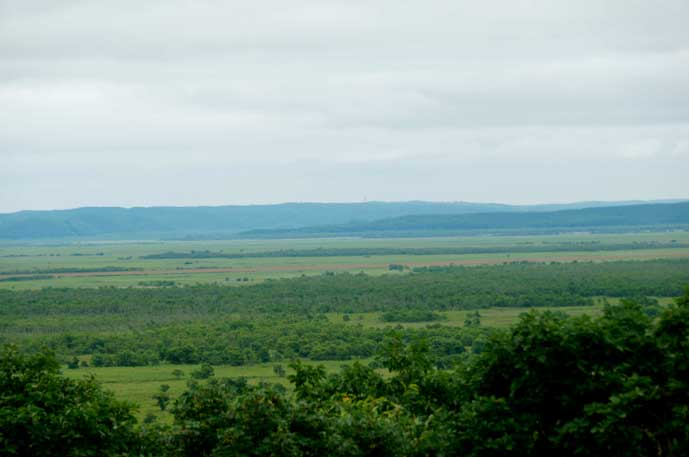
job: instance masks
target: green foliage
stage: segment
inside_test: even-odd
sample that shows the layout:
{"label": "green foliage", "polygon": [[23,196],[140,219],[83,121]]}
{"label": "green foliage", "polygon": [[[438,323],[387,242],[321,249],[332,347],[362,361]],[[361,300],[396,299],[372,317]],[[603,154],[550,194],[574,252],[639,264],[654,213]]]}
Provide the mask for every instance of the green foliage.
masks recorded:
{"label": "green foliage", "polygon": [[[347,396],[332,400],[324,397],[325,378],[320,369],[294,364],[296,372],[293,378],[297,395],[296,401],[290,399],[283,388],[269,385],[250,386],[244,383],[227,380],[211,382],[205,385],[194,384],[179,399],[174,408],[177,431],[172,440],[175,455],[196,456],[212,455],[253,456],[279,455],[284,456],[391,456],[406,455],[412,443],[402,423],[407,419],[401,412],[392,410],[389,401],[382,399],[369,399],[353,401]],[[316,389],[304,396],[304,390]],[[316,395],[315,390],[323,395]]]}
{"label": "green foliage", "polygon": [[[664,248],[679,249],[689,247],[687,243],[649,241],[643,242],[618,242],[602,243],[595,241],[563,242],[550,242],[537,245],[519,243],[506,246],[501,245],[495,246],[427,247],[322,247],[307,249],[281,249],[277,250],[230,252],[203,250],[192,250],[188,252],[178,252],[170,251],[140,256],[144,260],[199,259],[224,259],[305,258],[336,257],[404,256],[462,255],[473,254],[524,253],[566,252],[617,251],[626,251]],[[403,264],[392,263],[386,268],[390,271],[403,271],[409,268]],[[166,281],[162,281],[163,285],[168,285]]]}
{"label": "green foliage", "polygon": [[464,327],[475,328],[480,327],[481,323],[481,316],[478,310],[472,313],[468,313],[466,318],[464,322]]}
{"label": "green foliage", "polygon": [[[248,287],[203,286],[159,288],[50,289],[18,292],[0,291],[1,342],[18,342],[29,351],[49,346],[64,360],[91,355],[92,366],[141,366],[159,363],[192,364],[204,363],[238,365],[304,358],[315,360],[343,360],[372,357],[385,335],[384,330],[329,322],[321,312],[334,311],[346,313],[371,310],[384,313],[384,319],[394,322],[424,321],[440,318],[439,310],[476,309],[489,305],[510,306],[568,305],[589,304],[600,295],[629,297],[644,304],[644,313],[656,317],[661,309],[647,295],[665,296],[680,293],[682,285],[689,281],[689,259],[636,262],[549,264],[512,264],[478,267],[437,267],[418,269],[412,274],[377,277],[343,274],[272,281]],[[473,319],[463,333],[433,325],[404,332],[426,336],[440,366],[449,367],[459,359],[458,355],[471,347],[471,352],[480,353],[484,340],[471,327],[479,321]]]}
{"label": "green foliage", "polygon": [[194,379],[207,379],[214,376],[214,370],[212,366],[208,363],[204,363],[196,370],[192,371],[191,376]]}
{"label": "green foliage", "polygon": [[[65,355],[76,354],[92,354],[91,363],[94,367],[115,366],[135,366],[152,365],[160,361],[178,364],[240,365],[270,362],[279,362],[296,358],[308,358],[314,360],[344,360],[373,357],[387,330],[331,321],[324,315],[303,316],[274,314],[253,316],[240,319],[234,316],[220,316],[192,321],[175,322],[164,325],[151,325],[139,331],[125,330],[114,333],[109,332],[35,336],[23,340],[23,346],[28,350],[47,345]],[[434,354],[440,358],[453,356],[461,348],[471,345],[474,335],[469,332],[458,332],[450,327],[440,327],[404,330],[408,335],[417,334],[432,337],[435,343]]]}
{"label": "green foliage", "polygon": [[135,421],[131,413],[131,406],[116,400],[92,379],[77,381],[67,379],[59,375],[59,365],[50,353],[43,352],[30,356],[23,355],[13,346],[0,347],[0,454],[23,456],[50,456],[119,455],[129,452],[137,452],[140,447],[133,427]]}
{"label": "green foliage", "polygon": [[482,355],[469,359],[453,373],[433,369],[429,348],[423,341],[405,341],[401,335],[392,335],[384,344],[379,363],[390,370],[390,376],[383,376],[371,368],[357,363],[329,376],[322,368],[292,363],[295,400],[291,401],[276,387],[214,382],[206,386],[195,386],[180,400],[176,420],[183,427],[176,436],[184,455],[396,455],[400,456],[451,455],[483,456],[490,455],[602,455],[621,456],[644,455],[686,455],[689,443],[687,378],[689,366],[689,292],[655,322],[644,313],[641,304],[629,302],[607,309],[601,319],[571,318],[553,312],[526,314],[515,329],[491,336]]}
{"label": "green foliage", "polygon": [[70,369],[75,369],[79,368],[79,360],[77,357],[73,357],[71,361],[68,362],[67,367]]}
{"label": "green foliage", "polygon": [[52,275],[38,274],[25,274],[27,275],[15,276],[11,276],[0,278],[0,282],[13,282],[30,281],[48,279],[52,279],[53,277]]}
{"label": "green foliage", "polygon": [[294,386],[296,397],[300,399],[316,398],[322,395],[323,383],[326,377],[326,372],[324,366],[310,366],[304,364],[298,360],[289,365],[291,369],[296,373],[288,375],[288,379]]}
{"label": "green foliage", "polygon": [[[449,456],[531,456],[535,455],[580,456],[688,455],[689,443],[689,290],[656,318],[649,317],[640,303],[625,301],[617,306],[607,305],[601,318],[571,317],[554,311],[525,313],[515,327],[505,331],[481,333],[484,341],[480,354],[461,357],[459,365],[451,371],[438,369],[432,341],[399,332],[388,333],[381,343],[376,365],[387,369],[389,373],[358,363],[343,367],[338,373],[328,374],[322,366],[307,365],[298,360],[290,365],[291,392],[279,385],[249,385],[245,378],[192,381],[169,408],[174,418],[172,426],[157,425],[152,417],[136,432],[128,407],[114,401],[91,380],[75,382],[59,377],[56,360],[43,352],[28,358],[12,348],[4,348],[0,381],[0,437],[7,455],[141,455],[154,449],[157,455],[173,456]],[[169,390],[161,386],[159,399]]]}
{"label": "green foliage", "polygon": [[184,319],[189,317],[233,313],[290,313],[299,314],[333,312],[345,313],[413,309],[433,310],[474,309],[489,306],[566,306],[591,304],[593,297],[678,296],[689,279],[689,259],[595,263],[591,262],[541,264],[527,263],[465,267],[457,266],[416,268],[413,273],[378,276],[343,274],[272,280],[245,287],[232,287],[216,285],[152,288],[53,288],[20,291],[0,290],[0,315],[3,319],[39,316],[111,316],[126,321],[125,327],[142,324],[161,317]]}
{"label": "green foliage", "polygon": [[463,390],[465,407],[457,416],[457,426],[462,430],[455,445],[467,455],[510,452],[514,455],[681,455],[687,452],[689,433],[686,420],[689,403],[687,379],[689,328],[689,307],[681,305],[689,294],[664,313],[656,325],[644,312],[641,305],[630,302],[608,308],[601,319],[593,321],[588,318],[567,318],[551,313],[529,313],[510,334],[492,338],[484,352],[464,372]]}
{"label": "green foliage", "polygon": [[154,394],[152,398],[156,401],[161,411],[165,411],[166,408],[170,400],[170,396],[169,391],[170,386],[166,384],[162,384],[159,389],[159,391]]}
{"label": "green foliage", "polygon": [[139,286],[150,287],[170,287],[175,286],[177,285],[176,281],[168,280],[151,280],[147,281],[140,281],[137,283]]}
{"label": "green foliage", "polygon": [[8,272],[0,272],[0,274],[16,274],[27,275],[5,278],[6,281],[19,281],[32,280],[49,279],[54,276],[46,273],[64,274],[65,273],[92,273],[99,272],[103,273],[135,271],[141,271],[144,269],[137,267],[101,266],[103,267],[61,267],[57,268],[53,267],[49,268],[35,268],[28,270],[15,270]]}
{"label": "green foliage", "polygon": [[281,364],[277,364],[273,366],[273,372],[274,372],[276,376],[283,377],[286,375],[286,371],[282,365]]}
{"label": "green foliage", "polygon": [[424,310],[413,309],[409,310],[401,310],[389,311],[383,314],[381,318],[383,322],[426,322],[447,320],[446,316],[437,313],[430,310]]}
{"label": "green foliage", "polygon": [[646,316],[641,305],[629,302],[608,308],[601,319],[571,318],[555,313],[529,313],[513,331],[491,337],[484,352],[450,376],[432,369],[423,342],[404,344],[400,337],[391,338],[381,355],[382,362],[394,375],[387,379],[359,367],[326,379],[311,370],[301,376],[310,381],[315,397],[300,392],[299,396],[318,402],[338,400],[344,403],[360,398],[385,397],[392,409],[401,413],[395,423],[403,428],[397,432],[413,445],[399,452],[404,455],[455,454],[482,456],[493,455],[681,455],[687,452],[689,430],[687,426],[689,363],[689,296],[689,291],[655,323]]}

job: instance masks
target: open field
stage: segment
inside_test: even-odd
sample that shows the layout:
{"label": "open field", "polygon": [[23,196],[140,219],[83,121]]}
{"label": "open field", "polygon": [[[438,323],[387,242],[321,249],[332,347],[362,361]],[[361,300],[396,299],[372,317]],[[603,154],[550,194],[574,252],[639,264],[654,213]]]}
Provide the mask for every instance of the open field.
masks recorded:
{"label": "open field", "polygon": [[[220,241],[119,242],[87,243],[61,245],[0,245],[0,288],[18,289],[52,287],[146,286],[157,281],[173,281],[179,285],[202,283],[221,283],[227,285],[245,285],[268,279],[320,274],[326,271],[365,272],[372,275],[388,273],[390,263],[412,267],[454,264],[461,265],[495,264],[519,261],[544,262],[597,261],[689,257],[689,232],[649,233],[603,235],[599,234],[505,237],[485,236],[441,238],[377,239],[236,240]],[[379,255],[296,257],[272,257],[169,259],[146,259],[141,257],[169,252],[204,251],[243,254],[276,251],[287,249],[353,249],[381,248],[425,248],[438,250],[435,255]],[[443,254],[442,249],[483,248],[497,252],[462,254]],[[532,248],[538,252],[522,252]],[[97,271],[111,268],[118,271]]]}
{"label": "open field", "polygon": [[[506,328],[516,323],[521,315],[531,310],[561,312],[571,316],[589,315],[593,317],[601,315],[604,306],[600,303],[604,299],[610,304],[614,305],[620,302],[620,298],[610,297],[597,297],[598,304],[590,306],[544,307],[533,308],[513,307],[495,307],[480,309],[481,326],[491,328]],[[437,324],[454,327],[462,327],[468,315],[475,311],[441,311],[437,313],[444,316],[448,319],[435,322],[404,322],[396,323],[382,321],[382,313],[353,313],[349,315],[349,320],[344,321],[344,313],[327,313],[328,319],[333,322],[345,322],[350,325],[361,325],[368,328],[393,328],[399,326],[406,328],[422,328],[428,325]],[[660,306],[666,306],[673,302],[674,298],[668,297],[656,297]]]}
{"label": "open field", "polygon": [[[92,375],[109,390],[113,391],[118,399],[132,402],[138,405],[137,418],[142,419],[148,414],[155,414],[161,420],[166,422],[171,420],[171,415],[166,411],[162,413],[153,397],[163,383],[170,386],[169,391],[171,398],[175,398],[184,391],[193,371],[198,369],[199,365],[180,365],[162,364],[156,366],[134,367],[96,367],[73,369],[64,368],[63,372],[68,378],[77,379]],[[244,377],[251,383],[267,382],[278,383],[289,386],[286,376],[277,376],[272,369],[278,363],[266,363],[266,364],[246,366],[214,366],[215,377],[226,377],[233,378]],[[325,366],[329,372],[335,371],[346,362],[338,361],[323,361],[318,364]],[[178,377],[173,374],[173,370],[181,370],[184,374]],[[287,367],[289,362],[281,363],[288,374],[292,371]],[[314,362],[305,362],[311,364]]]}
{"label": "open field", "polygon": [[[455,327],[462,327],[467,316],[475,311],[445,311],[437,313],[446,317],[448,319],[435,322],[386,322],[382,320],[382,313],[354,313],[350,315],[350,320],[346,321],[350,326],[360,324],[365,327],[372,328],[394,328],[398,326],[406,328],[422,328],[430,324],[436,324]],[[528,312],[531,308],[489,308],[479,310],[482,326],[493,328],[504,328],[514,324],[521,314]],[[602,311],[602,306],[597,305],[593,306],[548,307],[536,308],[540,310],[561,311],[569,315],[576,316],[586,314],[592,316],[600,315]],[[344,322],[344,313],[327,313],[328,318],[333,322]],[[618,301],[610,298],[611,303]],[[670,299],[660,299],[664,301]]]}

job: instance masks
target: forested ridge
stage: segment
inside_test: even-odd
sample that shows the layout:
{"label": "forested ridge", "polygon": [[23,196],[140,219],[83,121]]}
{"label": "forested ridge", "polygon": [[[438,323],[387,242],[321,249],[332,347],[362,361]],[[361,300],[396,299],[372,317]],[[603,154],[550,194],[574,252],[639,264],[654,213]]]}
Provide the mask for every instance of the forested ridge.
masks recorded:
{"label": "forested ridge", "polygon": [[550,212],[569,208],[620,207],[644,202],[583,202],[567,204],[511,205],[490,203],[409,201],[403,202],[326,203],[287,203],[270,205],[171,207],[88,207],[64,210],[36,211],[23,211],[0,215],[0,239],[15,240],[85,237],[106,237],[118,239],[151,239],[170,238],[207,239],[231,237],[242,231],[258,229],[291,229],[326,224],[335,225],[376,221],[383,219],[414,215],[520,212]]}
{"label": "forested ridge", "polygon": [[[294,227],[324,223],[347,223],[354,220],[364,221],[413,214],[442,213],[457,213],[517,210],[521,208],[507,205],[460,202],[453,203],[417,202],[368,202],[364,203],[288,203],[271,205],[172,207],[137,207],[131,208],[109,207],[88,207],[65,210],[41,211],[25,211],[0,215],[0,239],[31,239],[100,236],[107,235],[118,237],[142,236],[146,238],[197,236],[203,237],[224,236],[243,230],[259,228]],[[537,205],[533,207],[523,207],[523,210],[535,210],[551,208],[547,205]],[[605,204],[592,202],[587,205]]]}
{"label": "forested ridge", "polygon": [[648,315],[639,304],[631,302],[606,307],[602,318],[570,317],[550,312],[530,312],[512,329],[488,334],[482,352],[461,358],[453,370],[438,368],[427,339],[388,334],[380,344],[375,366],[385,368],[387,374],[358,362],[328,376],[323,368],[296,362],[290,365],[291,392],[276,384],[249,385],[244,379],[191,380],[186,389],[169,407],[175,421],[169,425],[154,422],[136,424],[130,405],[116,400],[93,380],[75,381],[60,377],[59,366],[48,352],[26,355],[9,346],[0,350],[0,442],[3,455],[220,456],[476,456],[592,455],[621,456],[677,456],[689,454],[689,290],[656,318]]}
{"label": "forested ridge", "polygon": [[393,236],[397,233],[406,235],[410,233],[431,235],[435,232],[443,234],[455,232],[487,231],[546,232],[551,231],[560,232],[588,230],[601,230],[622,229],[632,227],[643,227],[655,229],[689,228],[689,202],[667,204],[652,204],[611,207],[574,209],[546,212],[493,212],[465,214],[439,214],[409,215],[373,221],[334,225],[323,225],[286,229],[259,229],[243,232],[242,236],[271,238],[278,237],[349,236]]}

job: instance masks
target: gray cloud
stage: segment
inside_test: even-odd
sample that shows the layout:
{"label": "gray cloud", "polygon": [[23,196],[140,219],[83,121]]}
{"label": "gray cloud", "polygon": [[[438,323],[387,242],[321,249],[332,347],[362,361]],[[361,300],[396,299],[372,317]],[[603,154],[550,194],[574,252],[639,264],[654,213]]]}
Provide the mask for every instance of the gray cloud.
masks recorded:
{"label": "gray cloud", "polygon": [[38,1],[0,0],[0,207],[0,211],[92,205],[216,204],[301,200],[418,199],[529,202],[595,199],[687,197],[681,179],[689,170],[689,5],[686,1],[527,1],[507,2],[277,1],[237,2],[215,1]]}

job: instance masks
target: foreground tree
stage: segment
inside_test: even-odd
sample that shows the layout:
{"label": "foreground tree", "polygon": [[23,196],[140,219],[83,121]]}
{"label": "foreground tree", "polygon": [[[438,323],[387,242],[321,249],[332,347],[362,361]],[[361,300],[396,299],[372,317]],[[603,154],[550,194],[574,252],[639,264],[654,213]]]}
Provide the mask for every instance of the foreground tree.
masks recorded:
{"label": "foreground tree", "polygon": [[77,381],[62,377],[59,372],[59,365],[51,353],[43,352],[29,356],[21,354],[14,346],[0,347],[0,455],[37,456],[110,456],[143,453],[138,437],[133,427],[135,423],[130,404],[115,400],[111,393],[105,391],[92,379]]}
{"label": "foreground tree", "polygon": [[460,407],[453,415],[456,451],[468,456],[502,455],[597,455],[620,456],[657,455],[689,455],[689,295],[689,291],[653,321],[640,305],[629,301],[619,306],[607,306],[601,319],[570,318],[554,313],[529,313],[510,333],[494,337],[480,357],[458,373],[463,398]]}

